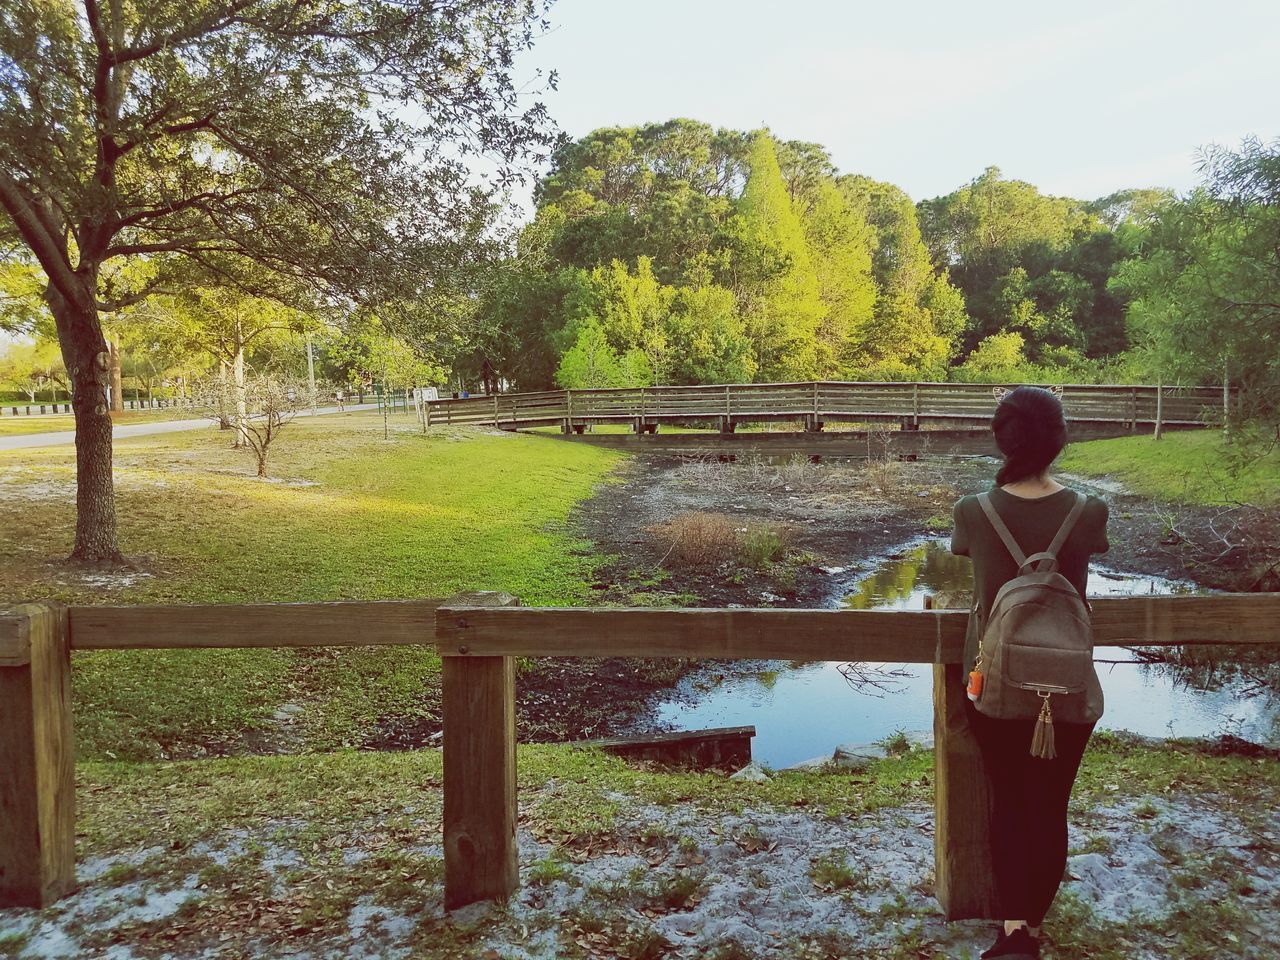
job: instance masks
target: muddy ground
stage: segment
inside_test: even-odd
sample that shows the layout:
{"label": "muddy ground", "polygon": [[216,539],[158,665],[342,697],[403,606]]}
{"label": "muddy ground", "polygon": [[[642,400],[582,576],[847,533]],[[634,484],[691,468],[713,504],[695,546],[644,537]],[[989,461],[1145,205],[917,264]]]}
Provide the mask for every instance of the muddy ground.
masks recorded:
{"label": "muddy ground", "polygon": [[[961,496],[989,488],[999,463],[987,457],[813,464],[800,459],[789,463],[684,461],[659,457],[635,457],[621,468],[620,483],[607,485],[572,516],[573,530],[594,544],[596,553],[608,557],[594,586],[601,604],[818,608],[835,606],[861,576],[913,540],[949,537],[952,505]],[[1204,507],[1165,503],[1127,493],[1115,483],[1063,476],[1063,482],[1107,499],[1111,512],[1107,566],[1118,571],[1191,581],[1209,588],[1240,591],[1280,589],[1280,518],[1245,504]],[[696,669],[731,670],[733,665],[611,659],[600,661],[537,661],[524,666],[517,692],[522,738],[531,741],[587,739],[657,729],[653,710],[659,699],[672,696],[675,680]],[[683,562],[667,524],[693,513],[727,518],[741,529],[766,527],[778,531],[787,544],[785,556],[776,562],[750,563],[736,557],[703,564]]]}

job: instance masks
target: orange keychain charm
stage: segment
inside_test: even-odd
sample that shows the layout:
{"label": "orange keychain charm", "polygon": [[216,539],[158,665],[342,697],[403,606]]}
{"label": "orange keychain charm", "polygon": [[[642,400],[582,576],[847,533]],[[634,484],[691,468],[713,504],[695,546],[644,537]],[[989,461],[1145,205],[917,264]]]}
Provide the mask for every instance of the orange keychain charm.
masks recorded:
{"label": "orange keychain charm", "polygon": [[969,673],[969,683],[967,689],[968,698],[972,701],[977,701],[981,695],[983,685],[984,675],[980,672],[976,670]]}

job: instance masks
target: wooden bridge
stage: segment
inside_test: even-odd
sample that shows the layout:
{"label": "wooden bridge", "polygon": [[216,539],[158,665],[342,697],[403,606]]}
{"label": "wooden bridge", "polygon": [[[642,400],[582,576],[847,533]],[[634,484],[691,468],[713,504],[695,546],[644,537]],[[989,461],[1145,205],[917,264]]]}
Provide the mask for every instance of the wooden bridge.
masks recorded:
{"label": "wooden bridge", "polygon": [[[70,674],[73,649],[434,645],[443,658],[444,778],[443,832],[446,909],[511,894],[518,887],[514,657],[684,657],[932,663],[934,670],[936,896],[949,919],[1002,916],[990,876],[986,781],[964,710],[961,665],[967,610],[902,611],[701,609],[521,608],[509,595],[471,594],[450,600],[203,606],[69,607],[25,605],[0,612],[0,907],[45,905],[75,889],[74,757]],[[1094,601],[1094,634],[1098,645],[1280,644],[1280,594],[1101,599]]]}
{"label": "wooden bridge", "polygon": [[[782,422],[801,423],[806,431],[818,432],[827,424],[895,423],[905,430],[986,426],[994,410],[993,385],[983,384],[917,382],[827,382],[748,384],[542,391],[431,401],[424,406],[428,424],[472,424],[510,430],[557,426],[565,433],[579,433],[596,424],[626,424],[637,433],[655,433],[662,424],[705,424],[729,434],[742,424]],[[1062,398],[1069,423],[1100,426],[1111,432],[1133,432],[1141,426],[1203,426],[1221,418],[1233,392],[1219,387],[1160,387],[1144,385],[1063,385]]]}

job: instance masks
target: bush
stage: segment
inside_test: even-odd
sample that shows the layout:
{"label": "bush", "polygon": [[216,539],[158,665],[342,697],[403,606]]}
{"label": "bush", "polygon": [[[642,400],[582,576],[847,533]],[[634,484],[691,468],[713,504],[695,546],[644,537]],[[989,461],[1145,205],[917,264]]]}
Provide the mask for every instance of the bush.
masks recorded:
{"label": "bush", "polygon": [[738,549],[738,526],[732,518],[719,514],[700,512],[691,512],[679,515],[671,520],[647,529],[666,547],[665,560],[676,565],[696,567],[713,567],[728,561],[736,556]]}
{"label": "bush", "polygon": [[790,545],[789,531],[783,526],[761,523],[740,526],[734,518],[720,514],[701,512],[689,512],[647,529],[667,549],[663,560],[672,565],[692,567],[716,567],[733,561],[758,569],[785,557]]}
{"label": "bush", "polygon": [[739,554],[742,564],[759,569],[770,563],[781,559],[785,556],[788,546],[788,538],[786,528],[764,524],[752,524],[740,533]]}

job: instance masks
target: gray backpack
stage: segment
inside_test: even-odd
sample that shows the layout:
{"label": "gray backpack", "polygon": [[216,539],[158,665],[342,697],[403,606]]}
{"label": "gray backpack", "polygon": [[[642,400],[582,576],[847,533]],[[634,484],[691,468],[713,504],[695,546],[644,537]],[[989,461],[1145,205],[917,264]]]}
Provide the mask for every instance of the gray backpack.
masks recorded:
{"label": "gray backpack", "polygon": [[980,623],[980,646],[974,673],[980,675],[976,682],[971,679],[970,696],[979,712],[995,719],[1037,719],[1030,753],[1051,760],[1055,755],[1053,721],[1082,724],[1096,722],[1103,713],[1103,695],[1093,662],[1093,646],[1089,607],[1072,584],[1057,569],[1057,556],[1085,506],[1086,497],[1081,493],[1046,551],[1026,556],[984,492],[978,498],[981,507],[1018,566],[1018,575],[1003,585],[997,594],[985,624]]}

